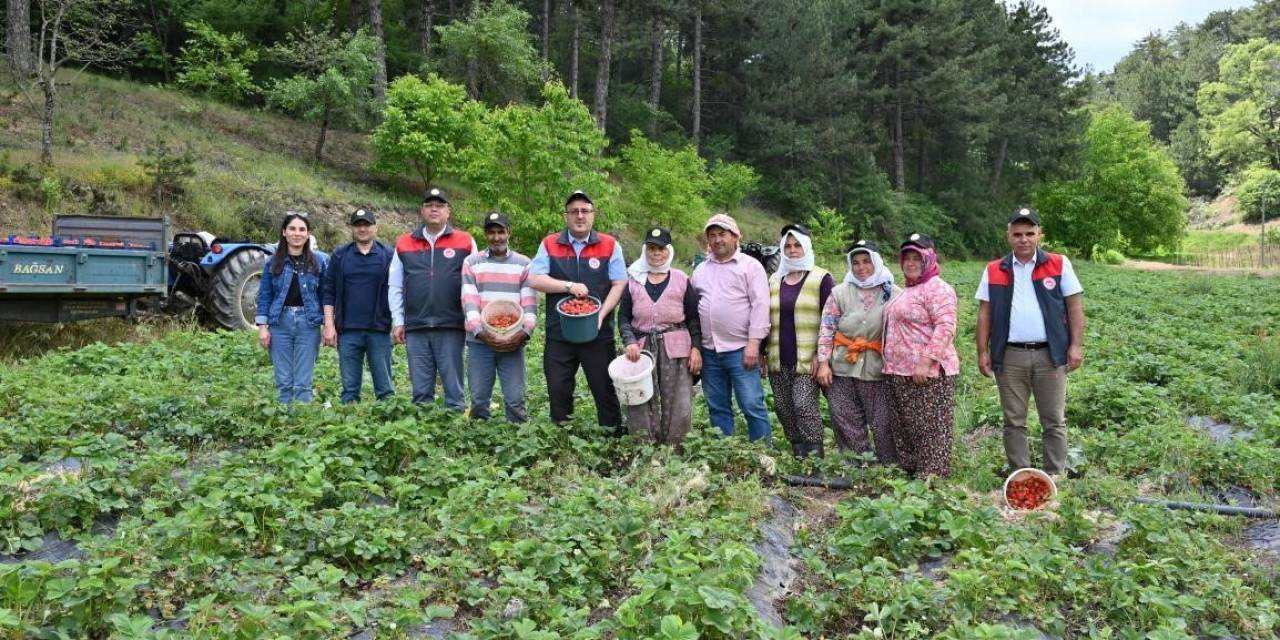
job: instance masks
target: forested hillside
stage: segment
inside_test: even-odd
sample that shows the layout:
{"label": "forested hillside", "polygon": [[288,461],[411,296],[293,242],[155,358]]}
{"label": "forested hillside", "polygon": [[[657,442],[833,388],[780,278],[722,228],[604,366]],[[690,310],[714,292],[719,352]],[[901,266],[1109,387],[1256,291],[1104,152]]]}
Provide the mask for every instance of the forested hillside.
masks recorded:
{"label": "forested hillside", "polygon": [[[1174,249],[1183,235],[1189,196],[1212,197],[1228,189],[1249,219],[1258,219],[1280,191],[1280,137],[1267,84],[1274,82],[1280,12],[1275,1],[1214,13],[1202,23],[1148,36],[1111,73],[1083,74],[1047,11],[1029,0],[768,1],[682,0],[474,0],[284,0],[271,4],[239,0],[8,0],[1,179],[10,225],[56,209],[104,209],[104,197],[213,225],[215,233],[254,230],[284,206],[341,208],[357,201],[412,209],[413,191],[426,179],[461,189],[467,210],[507,208],[531,230],[550,224],[565,186],[587,186],[602,191],[617,224],[643,214],[682,230],[710,209],[735,208],[746,199],[798,221],[830,207],[840,238],[853,233],[891,239],[911,229],[931,231],[951,255],[985,255],[1001,248],[1000,220],[1010,208],[1031,202],[1043,210],[1051,243],[1089,255],[1110,251],[1150,254]],[[177,127],[223,137],[228,113],[277,112],[243,128],[288,142],[267,146],[297,173],[266,179],[283,192],[257,197],[253,180],[228,199],[216,189],[212,201],[236,208],[221,215],[192,214],[207,183],[225,179],[223,168]],[[147,109],[161,94],[140,87],[87,82],[79,70],[180,92],[165,109]],[[301,180],[334,185],[345,193],[323,202],[291,186]],[[130,177],[94,185],[83,167],[113,165]],[[92,108],[104,86],[137,111]],[[136,132],[101,136],[136,112]]]}

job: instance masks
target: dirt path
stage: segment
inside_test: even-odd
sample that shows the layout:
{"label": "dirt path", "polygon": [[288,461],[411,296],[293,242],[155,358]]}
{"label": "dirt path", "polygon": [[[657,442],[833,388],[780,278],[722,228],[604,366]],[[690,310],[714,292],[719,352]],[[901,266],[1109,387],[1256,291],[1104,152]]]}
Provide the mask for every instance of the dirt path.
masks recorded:
{"label": "dirt path", "polygon": [[1216,268],[1187,265],[1179,265],[1156,261],[1128,259],[1121,266],[1134,269],[1153,271],[1177,271],[1218,275],[1240,275],[1255,274],[1265,277],[1273,277],[1280,276],[1280,269],[1273,268],[1262,270],[1251,268]]}

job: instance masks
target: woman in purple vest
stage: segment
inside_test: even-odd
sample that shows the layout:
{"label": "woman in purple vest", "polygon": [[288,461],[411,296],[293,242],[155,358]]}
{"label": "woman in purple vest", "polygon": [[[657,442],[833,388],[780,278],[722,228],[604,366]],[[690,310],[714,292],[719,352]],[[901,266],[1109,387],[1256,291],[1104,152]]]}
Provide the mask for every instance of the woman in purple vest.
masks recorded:
{"label": "woman in purple vest", "polygon": [[627,406],[627,423],[631,434],[644,435],[661,444],[680,445],[691,427],[692,377],[700,371],[702,363],[699,348],[701,344],[697,292],[689,285],[687,273],[671,268],[674,256],[670,232],[662,228],[653,228],[646,233],[643,254],[628,269],[628,281],[619,305],[619,332],[625,345],[625,356],[634,363],[644,349],[654,357],[654,395],[646,404]]}

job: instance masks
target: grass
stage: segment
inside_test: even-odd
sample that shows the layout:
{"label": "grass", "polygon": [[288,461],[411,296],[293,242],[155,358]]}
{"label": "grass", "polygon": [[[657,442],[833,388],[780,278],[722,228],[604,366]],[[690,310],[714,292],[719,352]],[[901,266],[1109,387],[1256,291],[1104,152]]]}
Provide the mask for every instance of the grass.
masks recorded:
{"label": "grass", "polygon": [[[239,237],[271,237],[281,210],[307,209],[327,224],[318,234],[325,245],[341,240],[344,216],[359,205],[376,207],[389,223],[404,220],[407,227],[416,219],[416,188],[412,183],[386,179],[367,173],[370,152],[365,135],[342,131],[331,132],[323,163],[310,161],[314,127],[276,114],[238,109],[155,87],[85,73],[65,75],[57,122],[53,174],[62,180],[65,192],[60,210],[136,216],[171,215],[180,229],[205,229],[220,235]],[[149,196],[150,181],[137,161],[156,141],[177,149],[189,149],[195,154],[197,177],[188,181],[186,196],[177,202],[158,205]],[[23,166],[38,165],[39,123],[19,99],[0,107],[0,116],[14,122],[6,141],[0,144],[1,175]],[[42,201],[23,198],[18,184],[8,177],[0,185],[0,227],[11,233],[45,233],[50,212],[42,211]]]}
{"label": "grass", "polygon": [[1227,251],[1251,247],[1256,248],[1258,243],[1258,235],[1249,233],[1217,230],[1190,230],[1183,239],[1181,250],[1185,253],[1201,253]]}

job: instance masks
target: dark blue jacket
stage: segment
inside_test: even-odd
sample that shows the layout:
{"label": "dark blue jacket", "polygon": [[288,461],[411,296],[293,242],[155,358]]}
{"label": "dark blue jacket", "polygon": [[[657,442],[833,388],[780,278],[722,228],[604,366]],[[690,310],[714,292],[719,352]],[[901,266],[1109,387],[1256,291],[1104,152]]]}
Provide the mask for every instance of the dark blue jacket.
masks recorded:
{"label": "dark blue jacket", "polygon": [[[336,248],[331,257],[321,285],[321,304],[334,307],[335,328],[340,332],[343,328],[343,307],[345,284],[343,265],[346,257],[359,251],[355,241]],[[376,239],[370,251],[382,258],[382,278],[377,287],[376,309],[374,315],[374,331],[391,331],[391,315],[388,300],[388,275],[393,253],[391,248]]]}

